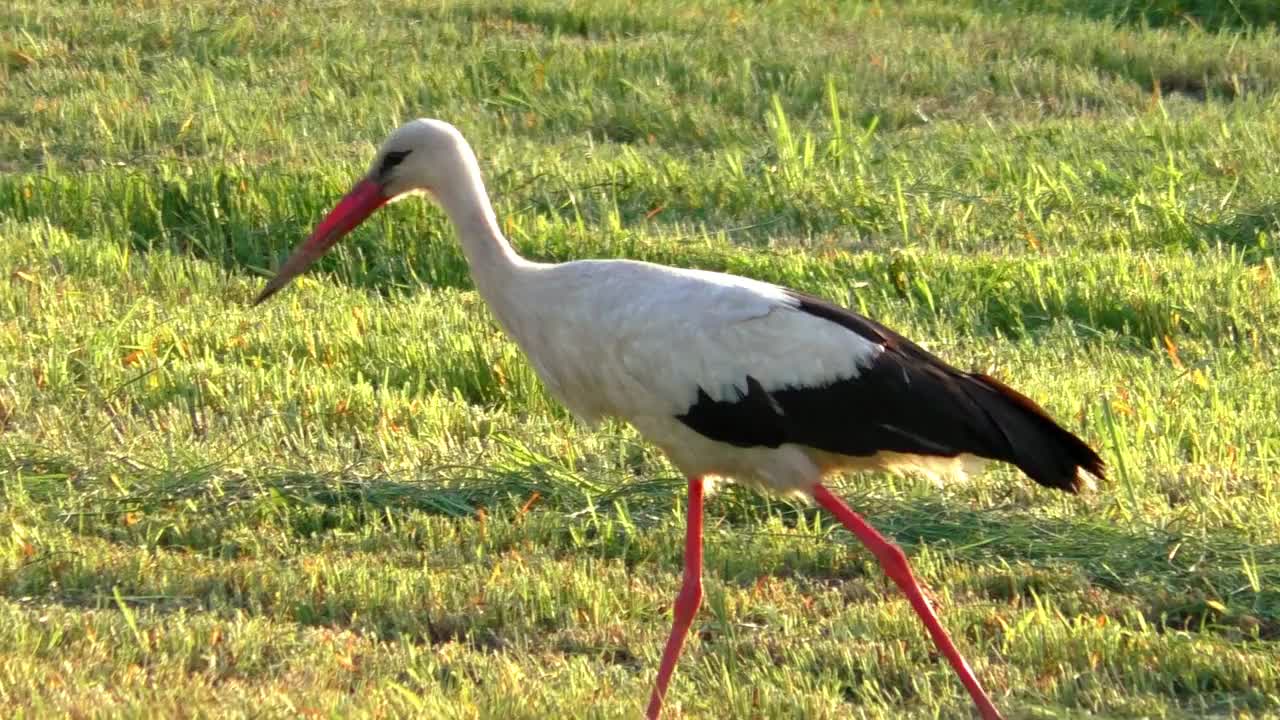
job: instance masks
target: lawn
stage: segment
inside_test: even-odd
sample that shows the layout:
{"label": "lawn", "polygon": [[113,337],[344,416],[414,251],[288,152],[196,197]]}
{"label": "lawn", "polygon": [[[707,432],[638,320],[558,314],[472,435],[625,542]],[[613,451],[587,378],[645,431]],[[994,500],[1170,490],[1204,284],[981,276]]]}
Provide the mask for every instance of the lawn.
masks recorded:
{"label": "lawn", "polygon": [[[1010,718],[1280,716],[1280,9],[1267,0],[780,2],[383,2],[9,0],[0,7],[0,703],[14,717],[637,717],[647,698],[680,578],[684,481],[626,425],[583,428],[552,400],[485,310],[442,213],[416,200],[389,207],[270,305],[247,305],[274,268],[357,176],[386,132],[412,116],[439,116],[461,127],[477,150],[506,233],[532,258],[630,257],[733,272],[824,295],[889,324],[963,368],[990,370],[1035,398],[1102,452],[1112,472],[1096,493],[1076,498],[1040,488],[1006,467],[942,488],[916,476],[848,475],[834,485],[867,519],[903,545],[980,678]],[[852,537],[812,507],[728,487],[707,500],[706,601],[668,697],[669,717],[966,718],[972,705],[901,596]]]}

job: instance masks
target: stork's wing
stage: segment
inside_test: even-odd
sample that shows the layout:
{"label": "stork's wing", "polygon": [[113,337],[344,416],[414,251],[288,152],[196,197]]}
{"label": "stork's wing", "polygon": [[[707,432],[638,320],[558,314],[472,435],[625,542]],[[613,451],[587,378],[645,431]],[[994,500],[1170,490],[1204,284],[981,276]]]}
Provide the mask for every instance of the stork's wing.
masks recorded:
{"label": "stork's wing", "polygon": [[915,455],[953,457],[964,453],[1013,463],[1040,484],[1072,491],[1079,489],[1081,468],[1101,478],[1104,464],[1093,450],[1061,427],[1034,402],[991,377],[957,370],[904,337],[875,322],[820,299],[768,285],[715,276],[716,288],[689,286],[677,312],[670,302],[658,302],[618,347],[620,365],[635,385],[631,396],[647,398],[649,412],[665,410],[705,437],[742,447],[775,447],[788,442],[850,456],[871,456],[884,451]]}
{"label": "stork's wing", "polygon": [[869,456],[886,451],[916,455],[952,457],[965,453],[1014,463],[1039,483],[1072,491],[1079,486],[1079,468],[1101,476],[1103,463],[1089,447],[1058,425],[1033,402],[992,378],[957,370],[886,327],[820,299],[756,281],[717,273],[673,269],[644,263],[601,261],[559,265],[554,282],[542,285],[556,289],[556,320],[538,326],[539,373],[574,412],[587,419],[610,414],[628,419],[671,416],[708,438],[740,447],[777,447],[787,442],[850,456]]}
{"label": "stork's wing", "polygon": [[876,343],[800,309],[799,300],[780,287],[713,273],[683,273],[660,294],[637,298],[614,346],[618,366],[624,370],[634,404],[626,410],[639,414],[681,415],[703,399],[732,404],[748,396],[753,382],[770,392],[792,387],[819,387],[858,376],[881,350]]}

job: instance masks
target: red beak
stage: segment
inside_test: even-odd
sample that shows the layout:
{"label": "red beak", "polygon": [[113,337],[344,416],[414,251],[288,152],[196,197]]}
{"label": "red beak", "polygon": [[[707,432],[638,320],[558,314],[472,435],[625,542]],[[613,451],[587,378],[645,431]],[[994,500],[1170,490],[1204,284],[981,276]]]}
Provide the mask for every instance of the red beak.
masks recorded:
{"label": "red beak", "polygon": [[380,184],[372,179],[364,179],[357,183],[326,216],[307,239],[296,247],[291,255],[254,301],[253,305],[258,305],[276,293],[328,251],[342,238],[388,201]]}

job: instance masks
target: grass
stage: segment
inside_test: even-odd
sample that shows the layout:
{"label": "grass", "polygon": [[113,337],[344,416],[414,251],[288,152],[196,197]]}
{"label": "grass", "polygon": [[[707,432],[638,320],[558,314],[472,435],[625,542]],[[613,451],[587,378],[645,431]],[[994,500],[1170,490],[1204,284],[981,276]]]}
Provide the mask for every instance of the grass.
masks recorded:
{"label": "grass", "polygon": [[[361,170],[381,135],[408,116],[443,116],[462,127],[477,148],[509,236],[533,258],[632,257],[735,272],[821,293],[881,319],[965,367],[993,368],[1101,448],[1113,475],[1097,495],[1073,499],[1041,490],[1005,468],[941,490],[920,479],[854,474],[840,492],[903,545],[998,704],[1014,718],[1280,716],[1280,198],[1280,36],[1272,3],[1127,2],[677,3],[390,3],[16,2],[0,7],[0,579],[0,704],[25,717],[635,717],[648,693],[679,577],[684,485],[660,456],[623,425],[584,430],[551,400],[481,306],[442,214],[416,202],[392,206],[271,306],[246,307],[264,277]],[[687,717],[968,717],[969,701],[870,556],[814,509],[729,488],[708,501],[707,601],[668,702]]]}

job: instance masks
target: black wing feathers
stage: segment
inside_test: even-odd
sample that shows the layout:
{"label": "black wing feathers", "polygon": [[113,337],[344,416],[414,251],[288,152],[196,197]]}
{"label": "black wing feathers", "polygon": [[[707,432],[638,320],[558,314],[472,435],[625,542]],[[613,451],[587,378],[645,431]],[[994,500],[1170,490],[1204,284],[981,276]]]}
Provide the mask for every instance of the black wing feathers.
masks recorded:
{"label": "black wing feathers", "polygon": [[787,432],[768,394],[755,378],[747,377],[748,393],[732,400],[714,401],[702,388],[698,388],[698,399],[685,414],[677,417],[694,430],[705,436],[740,447],[776,447],[789,441]]}
{"label": "black wing feathers", "polygon": [[992,423],[1003,435],[1008,455],[996,458],[1011,461],[1038,483],[1074,492],[1078,491],[1080,483],[1076,468],[1082,469],[1101,480],[1105,475],[1105,463],[1097,453],[1079,438],[1056,423],[1038,404],[996,379],[984,374],[968,374],[970,396],[986,412]]}
{"label": "black wing feathers", "polygon": [[829,320],[884,347],[874,363],[854,378],[840,380],[821,387],[789,387],[767,391],[755,377],[747,377],[747,392],[736,399],[715,401],[700,389],[696,403],[677,418],[706,437],[743,447],[794,443],[851,456],[870,456],[883,451],[921,455],[951,457],[964,453],[1013,463],[1039,484],[1074,492],[1079,489],[1078,467],[1102,478],[1105,466],[1097,454],[1079,439],[1055,423],[1036,403],[991,377],[959,371],[890,329],[824,300],[799,293],[792,293],[801,311]]}

